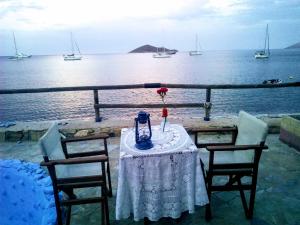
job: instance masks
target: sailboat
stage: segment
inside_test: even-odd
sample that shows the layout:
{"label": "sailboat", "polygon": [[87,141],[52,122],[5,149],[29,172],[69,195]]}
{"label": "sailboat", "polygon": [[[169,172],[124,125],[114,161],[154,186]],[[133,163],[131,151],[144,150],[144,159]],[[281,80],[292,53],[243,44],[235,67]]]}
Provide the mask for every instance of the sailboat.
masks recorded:
{"label": "sailboat", "polygon": [[198,41],[198,35],[196,35],[195,44],[195,50],[189,52],[189,55],[192,56],[202,55],[202,52],[200,50],[200,45]]}
{"label": "sailboat", "polygon": [[[74,41],[72,31],[70,35],[71,47],[71,52],[72,52],[71,54],[63,55],[64,60],[66,61],[81,60],[82,58],[80,50],[78,45],[76,41]],[[76,55],[74,52],[74,43],[75,45],[77,50],[79,54],[80,55]]]}
{"label": "sailboat", "polygon": [[161,52],[159,52],[159,48],[157,48],[157,51],[154,55],[153,53],[153,58],[169,58],[172,56],[165,51],[165,47],[162,47],[163,51]]}
{"label": "sailboat", "polygon": [[13,36],[15,51],[15,55],[13,56],[8,57],[9,60],[21,60],[27,58],[29,58],[33,55],[27,55],[23,53],[18,52],[16,41],[15,36],[13,31]]}
{"label": "sailboat", "polygon": [[264,50],[260,51],[257,51],[255,54],[255,58],[258,59],[264,59],[269,58],[270,54],[269,45],[269,36],[268,25],[267,23],[266,32],[264,46]]}

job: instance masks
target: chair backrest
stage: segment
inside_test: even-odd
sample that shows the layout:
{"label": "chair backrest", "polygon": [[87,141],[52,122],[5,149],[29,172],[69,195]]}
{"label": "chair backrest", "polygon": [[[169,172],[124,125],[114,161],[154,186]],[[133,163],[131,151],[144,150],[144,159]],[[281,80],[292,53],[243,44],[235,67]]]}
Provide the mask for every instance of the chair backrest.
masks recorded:
{"label": "chair backrest", "polygon": [[61,142],[61,135],[59,132],[58,125],[55,121],[50,127],[46,133],[40,138],[39,142],[40,146],[43,156],[49,157],[48,158],[49,160],[62,159],[66,158],[65,157],[62,147]]}
{"label": "chair backrest", "polygon": [[[265,143],[266,137],[268,133],[268,127],[266,123],[256,117],[249,114],[244,111],[240,111],[237,125],[238,127],[238,134],[236,140],[236,145],[257,145],[261,143],[261,142]],[[242,152],[236,151],[234,152],[235,158],[238,159],[243,162],[246,161],[246,162],[253,161],[254,153],[253,149],[248,151],[244,151]]]}

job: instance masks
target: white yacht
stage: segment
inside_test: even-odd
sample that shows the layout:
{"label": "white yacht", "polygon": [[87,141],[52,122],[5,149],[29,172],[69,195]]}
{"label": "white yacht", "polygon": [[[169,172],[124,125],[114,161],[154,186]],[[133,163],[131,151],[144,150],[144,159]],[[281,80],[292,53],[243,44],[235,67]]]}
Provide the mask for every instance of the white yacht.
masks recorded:
{"label": "white yacht", "polygon": [[[73,53],[69,54],[63,55],[64,60],[66,61],[81,60],[82,58],[80,50],[78,45],[76,41],[74,41],[72,31],[70,35],[71,47],[71,52]],[[75,54],[74,47],[74,43],[75,45],[77,50],[79,54]]]}
{"label": "white yacht", "polygon": [[157,51],[154,55],[153,53],[153,58],[169,58],[172,56],[165,51],[165,47],[163,47],[163,51],[161,52],[160,52],[158,47],[157,49]]}
{"label": "white yacht", "polygon": [[257,51],[255,54],[255,58],[258,59],[265,59],[269,58],[270,54],[269,45],[269,36],[268,25],[267,23],[266,32],[264,46],[264,50],[261,51]]}
{"label": "white yacht", "polygon": [[198,36],[196,33],[195,46],[195,50],[189,52],[189,55],[192,56],[202,55],[202,52],[200,51],[201,47],[200,49],[200,44],[198,40]]}
{"label": "white yacht", "polygon": [[33,55],[27,55],[23,53],[18,52],[16,41],[15,36],[13,31],[13,36],[15,51],[15,55],[13,56],[9,56],[8,59],[11,60],[22,60],[26,58],[29,58]]}

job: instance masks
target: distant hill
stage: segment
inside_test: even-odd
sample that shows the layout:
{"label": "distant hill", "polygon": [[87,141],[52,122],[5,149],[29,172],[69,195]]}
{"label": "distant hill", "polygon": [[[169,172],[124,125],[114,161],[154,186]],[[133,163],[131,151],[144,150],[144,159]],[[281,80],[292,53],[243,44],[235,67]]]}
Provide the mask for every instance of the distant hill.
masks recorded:
{"label": "distant hill", "polygon": [[295,44],[285,48],[286,49],[291,49],[300,48],[300,42],[299,42]]}
{"label": "distant hill", "polygon": [[[163,48],[165,47],[157,47],[153,46],[149,45],[144,45],[142,46],[141,46],[129,52],[130,53],[152,53],[157,52],[157,48],[158,48],[158,51],[163,51]],[[165,48],[166,53],[167,52],[169,51],[173,51],[177,52],[177,50],[173,49],[172,50]]]}

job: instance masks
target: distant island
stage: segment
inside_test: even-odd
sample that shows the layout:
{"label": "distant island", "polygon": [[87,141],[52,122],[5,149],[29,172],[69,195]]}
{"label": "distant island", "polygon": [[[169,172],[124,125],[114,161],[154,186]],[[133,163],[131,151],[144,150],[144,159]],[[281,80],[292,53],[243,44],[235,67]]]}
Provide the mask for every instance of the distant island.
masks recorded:
{"label": "distant island", "polygon": [[286,49],[291,49],[300,48],[300,42],[297,43],[285,48]]}
{"label": "distant island", "polygon": [[175,52],[175,53],[179,50],[174,49],[170,49],[163,47],[157,47],[149,45],[144,45],[142,46],[141,46],[129,52],[130,53],[153,53],[158,51],[160,52],[164,51],[164,48],[166,52]]}

